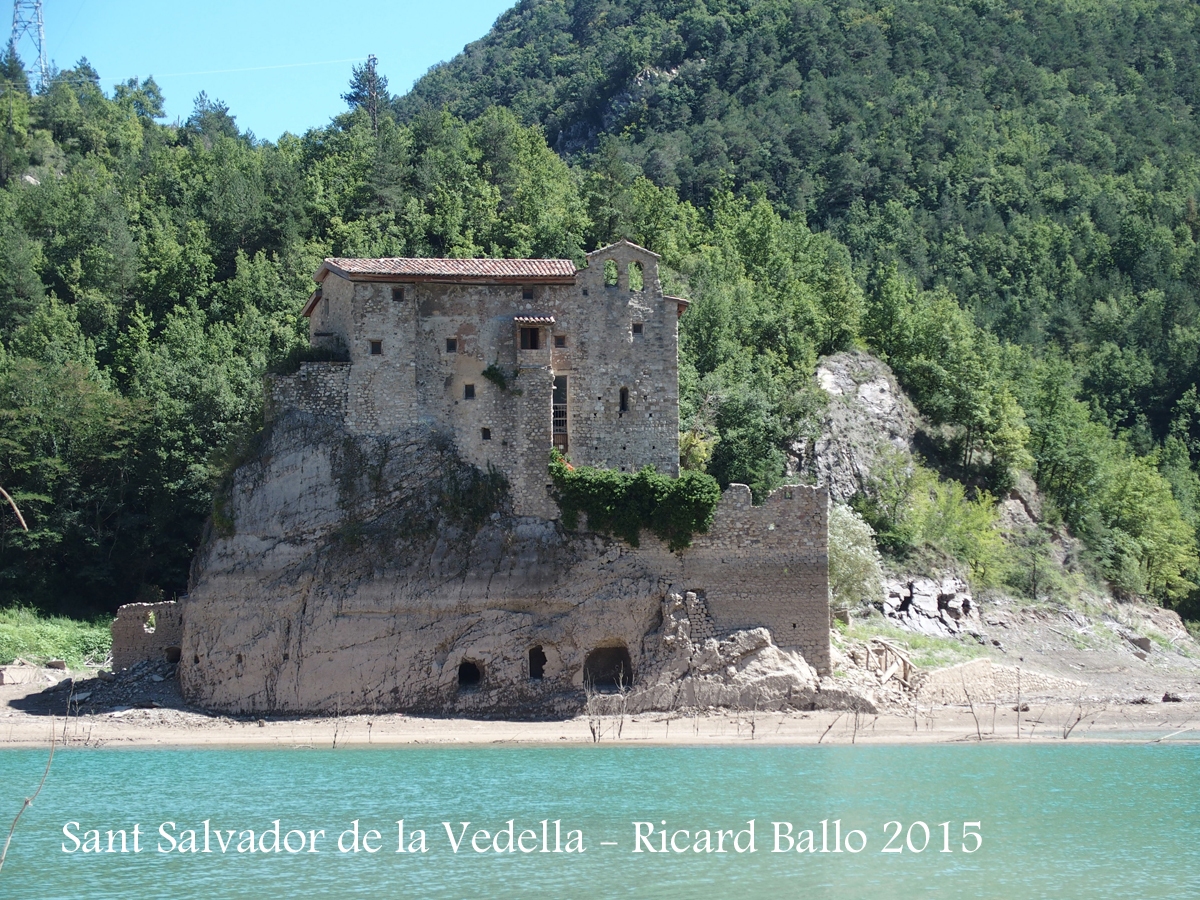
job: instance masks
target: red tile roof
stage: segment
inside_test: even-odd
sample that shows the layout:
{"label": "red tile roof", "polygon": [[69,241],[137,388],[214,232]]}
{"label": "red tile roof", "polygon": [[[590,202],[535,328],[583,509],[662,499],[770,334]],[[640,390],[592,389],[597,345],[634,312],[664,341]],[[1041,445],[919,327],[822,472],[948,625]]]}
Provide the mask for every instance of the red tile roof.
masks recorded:
{"label": "red tile roof", "polygon": [[523,283],[538,282],[569,283],[574,281],[577,269],[572,261],[560,259],[459,259],[381,258],[375,259],[327,258],[314,277],[318,281],[323,281],[329,271],[352,280],[387,281],[470,281],[491,283],[506,282]]}

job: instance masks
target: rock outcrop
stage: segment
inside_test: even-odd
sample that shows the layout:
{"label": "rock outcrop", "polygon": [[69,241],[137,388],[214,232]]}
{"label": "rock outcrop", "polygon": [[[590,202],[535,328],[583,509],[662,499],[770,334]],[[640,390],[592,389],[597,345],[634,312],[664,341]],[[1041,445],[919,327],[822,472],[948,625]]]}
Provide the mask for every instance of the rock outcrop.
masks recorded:
{"label": "rock outcrop", "polygon": [[892,452],[908,455],[919,424],[919,416],[885,363],[862,351],[846,351],[821,360],[816,371],[817,382],[829,396],[829,403],[818,436],[811,446],[798,443],[792,447],[792,469],[811,476],[827,486],[832,500],[843,503],[866,488],[883,455]]}
{"label": "rock outcrop", "polygon": [[978,633],[981,629],[979,615],[967,582],[961,577],[952,575],[935,578],[926,576],[899,576],[886,578],[882,613],[895,623],[910,630],[931,635],[953,635],[963,631]]}
{"label": "rock outcrop", "polygon": [[611,538],[566,532],[558,521],[512,515],[501,481],[461,462],[448,440],[418,428],[389,437],[353,436],[321,416],[291,412],[274,419],[256,456],[237,471],[221,517],[198,553],[185,606],[180,680],[188,702],[221,710],[289,712],[397,710],[511,717],[576,714],[584,704],[588,689],[635,688],[628,701],[646,709],[699,705],[814,705],[819,692],[816,670],[829,671],[824,490],[792,487],[751,508],[748,488],[732,486],[720,503],[714,528],[688,551],[673,553],[647,534],[637,549]]}

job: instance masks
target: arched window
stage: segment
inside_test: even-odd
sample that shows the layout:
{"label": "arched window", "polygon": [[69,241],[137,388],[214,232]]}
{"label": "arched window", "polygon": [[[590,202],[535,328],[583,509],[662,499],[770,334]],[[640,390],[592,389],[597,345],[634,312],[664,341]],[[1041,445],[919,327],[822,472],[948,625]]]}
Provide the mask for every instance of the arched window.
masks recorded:
{"label": "arched window", "polygon": [[623,646],[596,648],[588,654],[585,660],[583,674],[585,687],[600,690],[626,690],[632,685],[632,666],[629,651]]}
{"label": "arched window", "polygon": [[627,270],[629,289],[631,291],[642,291],[644,288],[644,272],[642,263],[634,261],[629,263]]}
{"label": "arched window", "polygon": [[604,282],[606,286],[617,286],[619,277],[617,264],[613,259],[604,260]]}
{"label": "arched window", "polygon": [[460,689],[472,690],[478,688],[482,680],[482,665],[474,661],[465,660],[460,663],[458,670],[458,685]]}
{"label": "arched window", "polygon": [[622,387],[619,392],[619,411],[623,413],[629,411],[629,392],[628,388]]}

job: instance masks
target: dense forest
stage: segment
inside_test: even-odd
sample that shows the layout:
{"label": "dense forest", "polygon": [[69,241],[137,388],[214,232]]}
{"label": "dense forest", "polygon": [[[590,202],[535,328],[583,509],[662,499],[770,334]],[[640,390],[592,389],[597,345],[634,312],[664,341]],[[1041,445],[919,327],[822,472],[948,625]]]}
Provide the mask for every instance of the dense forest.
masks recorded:
{"label": "dense forest", "polygon": [[[76,613],[181,591],[217,482],[261,417],[261,374],[294,358],[303,342],[298,312],[323,255],[570,256],[623,236],[663,253],[668,287],[694,299],[681,325],[683,464],[763,492],[782,482],[819,421],[823,400],[811,377],[819,355],[861,346],[887,360],[932,427],[925,466],[884,465],[855,505],[892,557],[931,550],[963,561],[977,581],[1032,596],[1077,585],[1051,566],[1054,529],[1069,526],[1085,547],[1075,575],[1104,580],[1121,595],[1148,595],[1200,618],[1200,466],[1200,164],[1197,159],[1200,46],[1196,6],[1179,0],[876,3],[852,0],[526,0],[501,17],[489,35],[394,99],[374,69],[355,68],[344,114],[325,126],[271,143],[241,132],[227,106],[202,94],[186,122],[163,124],[163,97],[153,80],[129,79],[107,94],[85,59],[34,92],[12,53],[2,61],[0,160],[0,481],[21,503],[31,531],[0,518],[0,601]],[[1031,476],[1046,499],[1046,526],[1001,540],[994,500]]]}

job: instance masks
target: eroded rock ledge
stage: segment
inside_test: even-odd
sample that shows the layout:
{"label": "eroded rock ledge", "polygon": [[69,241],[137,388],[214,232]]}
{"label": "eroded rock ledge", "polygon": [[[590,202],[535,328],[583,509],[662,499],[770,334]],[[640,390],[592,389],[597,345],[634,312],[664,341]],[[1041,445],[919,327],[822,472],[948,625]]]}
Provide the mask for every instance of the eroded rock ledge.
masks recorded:
{"label": "eroded rock ledge", "polygon": [[723,496],[712,531],[678,554],[644,533],[640,549],[598,535],[566,532],[557,521],[513,516],[493,478],[460,462],[451,444],[431,431],[415,430],[388,437],[353,436],[321,417],[295,411],[274,420],[256,457],[238,470],[223,506],[222,534],[213,529],[197,557],[185,609],[180,676],[185,698],[204,707],[239,712],[340,712],[397,710],[513,717],[576,714],[590,693],[629,687],[625,700],[641,710],[724,705],[810,708],[837,702],[820,690],[819,676],[829,672],[825,491],[818,488],[786,488],[752,508],[748,489],[735,485]]}

